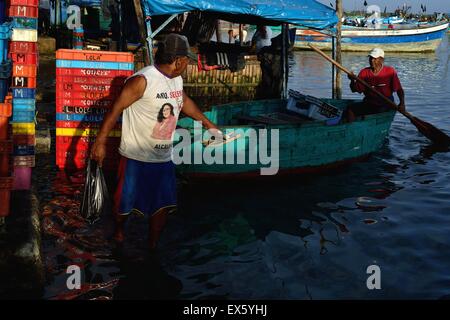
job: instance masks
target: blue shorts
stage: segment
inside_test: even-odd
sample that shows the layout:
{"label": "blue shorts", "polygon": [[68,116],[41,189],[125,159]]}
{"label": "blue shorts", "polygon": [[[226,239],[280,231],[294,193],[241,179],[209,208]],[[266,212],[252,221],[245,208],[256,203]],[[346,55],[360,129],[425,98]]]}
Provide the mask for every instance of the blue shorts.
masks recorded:
{"label": "blue shorts", "polygon": [[118,173],[118,186],[114,198],[116,213],[120,215],[127,215],[134,211],[138,213],[151,216],[164,208],[176,208],[177,198],[175,166],[172,161],[161,163],[151,163],[143,162],[122,157],[120,163]]}

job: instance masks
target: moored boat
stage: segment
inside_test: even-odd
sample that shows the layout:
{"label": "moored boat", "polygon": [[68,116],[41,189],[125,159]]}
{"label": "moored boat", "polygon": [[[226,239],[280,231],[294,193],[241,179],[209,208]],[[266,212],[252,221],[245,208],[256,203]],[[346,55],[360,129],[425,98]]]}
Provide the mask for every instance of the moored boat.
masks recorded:
{"label": "moored boat", "polygon": [[[386,139],[395,113],[391,111],[367,116],[351,123],[340,123],[336,125],[330,125],[323,121],[313,120],[293,114],[287,110],[287,103],[284,99],[254,101],[228,104],[213,107],[211,111],[206,113],[207,117],[229,132],[241,132],[241,137],[222,145],[224,149],[214,150],[215,146],[204,146],[200,134],[196,140],[193,120],[187,118],[181,119],[178,124],[181,128],[190,130],[193,141],[190,145],[179,146],[178,151],[183,150],[180,154],[190,153],[187,157],[192,163],[182,163],[176,167],[181,173],[191,177],[202,178],[214,177],[229,178],[241,178],[259,176],[262,168],[269,168],[275,165],[279,167],[277,174],[306,173],[313,173],[355,161],[364,158],[377,151],[382,146]],[[260,155],[262,151],[265,155],[272,155],[278,153],[278,163],[249,163],[250,155]],[[224,164],[202,162],[193,164],[196,156],[212,152],[221,153],[216,159],[222,158]],[[323,101],[343,111],[349,103],[356,102],[352,100],[342,100],[320,99]],[[252,143],[251,138],[255,132],[259,139],[269,137],[267,143]],[[244,154],[248,162],[241,164],[237,163],[237,154]],[[275,145],[271,133],[275,128],[278,132],[279,144]],[[230,153],[234,155],[233,162],[227,158]],[[176,137],[175,144],[180,143],[180,137]],[[267,146],[268,150],[259,150]],[[263,132],[267,129],[267,137]]]}
{"label": "moored boat", "polygon": [[[433,52],[438,48],[449,26],[449,22],[440,24],[428,25],[424,27],[396,27],[393,29],[377,29],[350,27],[343,28],[342,33],[342,51],[361,51],[366,52],[375,47],[381,47],[387,52]],[[297,32],[294,47],[300,49],[309,49],[309,43],[323,50],[332,50],[332,37],[328,34],[310,29],[298,29]]]}

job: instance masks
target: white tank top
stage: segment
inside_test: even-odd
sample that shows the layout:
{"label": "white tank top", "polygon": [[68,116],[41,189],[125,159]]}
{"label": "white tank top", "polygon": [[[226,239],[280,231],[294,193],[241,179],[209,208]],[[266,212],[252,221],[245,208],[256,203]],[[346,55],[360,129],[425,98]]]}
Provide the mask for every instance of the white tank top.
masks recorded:
{"label": "white tank top", "polygon": [[181,76],[171,78],[161,72],[154,66],[147,66],[130,77],[139,76],[144,76],[147,83],[143,97],[124,110],[122,120],[122,131],[121,142],[119,152],[124,157],[144,162],[166,162],[172,159],[173,137],[179,115],[183,105],[183,80]]}

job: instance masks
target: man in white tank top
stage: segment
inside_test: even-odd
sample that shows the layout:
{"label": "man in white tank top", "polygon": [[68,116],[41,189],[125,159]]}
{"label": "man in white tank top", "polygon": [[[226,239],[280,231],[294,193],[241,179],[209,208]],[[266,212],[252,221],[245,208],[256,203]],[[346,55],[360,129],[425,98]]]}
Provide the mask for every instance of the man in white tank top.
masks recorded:
{"label": "man in white tank top", "polygon": [[181,75],[188,65],[189,57],[195,59],[191,53],[186,37],[176,34],[169,34],[159,47],[155,57],[155,65],[146,67],[127,79],[120,95],[115,101],[111,109],[105,116],[99,133],[91,150],[91,157],[101,165],[105,157],[107,136],[116,124],[118,118],[122,113],[122,134],[119,152],[122,156],[118,174],[118,187],[114,198],[115,202],[116,227],[114,238],[120,244],[124,239],[123,225],[131,212],[150,216],[149,245],[152,250],[156,247],[157,241],[165,223],[167,214],[176,206],[176,190],[175,167],[172,161],[172,141],[180,111],[197,121],[201,121],[204,127],[217,136],[222,134],[213,123],[207,119],[197,106],[183,91],[183,80]]}

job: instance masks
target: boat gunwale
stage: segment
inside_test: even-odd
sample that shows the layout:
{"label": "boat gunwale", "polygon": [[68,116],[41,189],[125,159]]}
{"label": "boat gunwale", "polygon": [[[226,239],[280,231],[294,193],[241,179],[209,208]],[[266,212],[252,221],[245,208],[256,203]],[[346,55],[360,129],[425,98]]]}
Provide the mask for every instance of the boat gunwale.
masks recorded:
{"label": "boat gunwale", "polygon": [[[335,125],[327,125],[325,120],[314,120],[302,123],[271,124],[253,124],[231,125],[219,125],[219,128],[230,129],[247,129],[251,128],[272,129],[281,129],[302,128],[326,127],[330,128],[335,127],[340,127],[354,123],[366,122],[378,118],[382,119],[396,112],[393,110],[389,110],[385,112],[374,114],[365,115],[363,118],[359,116],[353,123],[345,122],[340,122]],[[211,111],[206,114],[210,116],[213,112],[223,108],[235,106],[240,104],[245,105],[251,103],[247,101],[241,101],[243,102],[238,102],[223,104],[212,106]],[[267,102],[272,103],[276,101],[287,101],[282,99],[269,99],[265,100],[253,100],[260,102]],[[361,102],[361,99],[339,99],[339,101],[356,102]],[[179,127],[184,129],[193,130],[195,127],[179,125]],[[320,98],[333,105],[331,101],[338,99]],[[202,131],[207,131],[203,127]],[[209,119],[213,121],[218,119]],[[393,121],[387,119],[385,121]]]}

